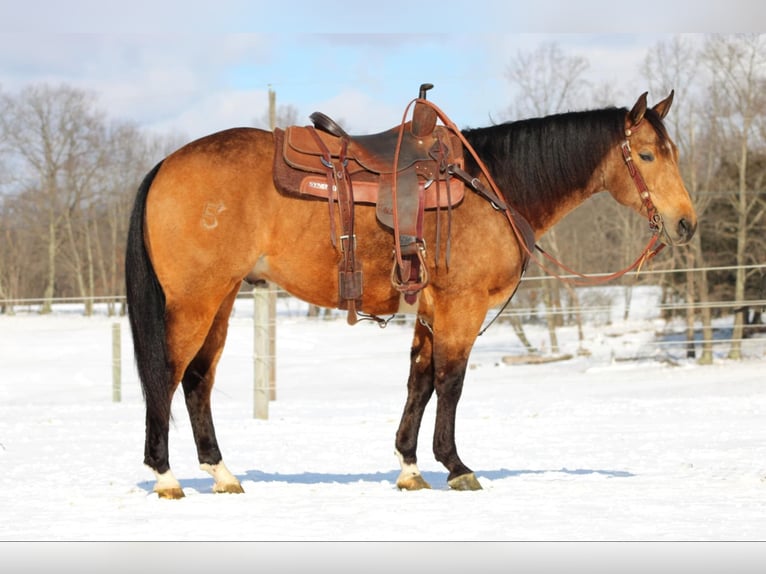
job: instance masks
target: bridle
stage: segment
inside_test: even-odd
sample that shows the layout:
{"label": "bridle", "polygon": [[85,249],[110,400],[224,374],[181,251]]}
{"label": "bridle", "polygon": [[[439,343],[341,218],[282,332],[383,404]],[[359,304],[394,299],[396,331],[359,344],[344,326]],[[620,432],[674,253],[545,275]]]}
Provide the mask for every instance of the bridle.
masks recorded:
{"label": "bridle", "polygon": [[[464,147],[471,155],[489,184],[489,188],[477,177],[473,177],[459,169],[454,171],[455,175],[462,178],[469,186],[491,203],[495,209],[504,213],[525,256],[532,260],[545,272],[561,281],[579,286],[597,285],[611,281],[634,270],[639,271],[644,264],[658,254],[666,245],[658,239],[663,228],[663,220],[652,201],[649,189],[640,171],[632,159],[629,137],[641,125],[642,121],[625,130],[625,138],[620,144],[622,157],[639,195],[642,205],[646,208],[649,227],[653,232],[650,240],[633,263],[626,268],[608,275],[590,276],[576,272],[547,253],[536,243],[531,247],[534,238],[530,241],[529,234],[532,229],[520,230],[519,225],[519,213],[504,200],[504,196],[499,189],[486,166],[457,126],[437,105],[421,96],[411,101],[405,109],[402,126],[411,105],[421,103],[433,109],[437,116],[460,140]],[[574,277],[564,277],[549,269],[536,257],[535,250],[551,262]],[[482,335],[503,311],[515,294],[515,288],[495,317],[478,333]],[[400,130],[394,164],[398,165],[398,156],[402,134]]]}
{"label": "bridle", "polygon": [[637,190],[642,204],[646,210],[649,227],[652,232],[652,236],[638,257],[627,267],[611,274],[595,276],[586,275],[573,270],[568,267],[543,250],[539,245],[535,244],[535,250],[539,252],[548,260],[575,277],[564,277],[549,269],[539,261],[533,253],[529,252],[530,257],[547,273],[565,282],[579,286],[597,285],[611,281],[633,271],[639,271],[644,264],[658,254],[666,245],[659,239],[664,226],[662,218],[651,199],[650,191],[641,173],[632,158],[629,138],[641,123],[641,121],[630,129],[625,129],[625,138],[620,144],[621,153],[625,164]]}
{"label": "bridle", "polygon": [[[544,271],[564,282],[580,286],[596,285],[611,281],[635,270],[640,270],[643,265],[659,253],[666,246],[659,238],[664,225],[662,219],[651,199],[649,188],[632,158],[629,138],[643,122],[643,119],[625,131],[625,138],[620,144],[622,157],[639,195],[642,205],[646,208],[648,221],[652,236],[638,257],[628,267],[607,275],[591,276],[574,271],[546,252],[536,243],[531,248],[527,235],[519,227],[518,212],[505,202],[502,194],[486,166],[457,126],[444,113],[441,109],[432,102],[423,98],[412,99],[405,112],[405,117],[410,106],[415,103],[422,103],[432,108],[440,119],[460,140],[466,150],[470,153],[491,188],[489,189],[476,177],[471,177],[466,174],[456,173],[459,177],[463,177],[466,183],[491,203],[498,210],[503,212],[508,220],[522,251]],[[574,277],[564,277],[546,267],[536,255],[535,250],[543,255],[546,259]]]}
{"label": "bridle", "polygon": [[[649,241],[640,254],[632,264],[621,270],[608,275],[590,276],[576,272],[543,250],[538,244],[534,244],[534,249],[539,252],[547,259],[572,276],[566,277],[562,276],[546,267],[536,256],[528,246],[506,208],[506,213],[520,245],[531,259],[546,273],[564,282],[578,286],[587,286],[596,285],[608,282],[620,277],[634,270],[639,271],[644,264],[658,254],[666,245],[659,240],[659,235],[663,228],[663,220],[652,201],[649,189],[640,171],[632,159],[630,144],[628,139],[641,122],[629,129],[625,129],[625,138],[620,145],[623,159],[636,188],[642,203],[646,209],[649,226],[653,233]],[[515,294],[517,286],[493,318],[480,330],[479,335],[483,335],[486,331],[503,312]],[[498,190],[496,185],[483,164],[465,140],[464,145],[470,151],[494,190]]]}
{"label": "bridle", "polygon": [[[637,167],[634,163],[632,158],[630,144],[628,139],[633,132],[630,128],[625,130],[625,139],[620,145],[624,161],[633,180],[637,189],[642,202],[647,211],[647,216],[649,220],[649,226],[655,233],[659,233],[662,229],[663,222],[661,216],[657,211],[651,199],[650,193],[645,181]],[[641,125],[641,121],[633,127],[634,129]]]}

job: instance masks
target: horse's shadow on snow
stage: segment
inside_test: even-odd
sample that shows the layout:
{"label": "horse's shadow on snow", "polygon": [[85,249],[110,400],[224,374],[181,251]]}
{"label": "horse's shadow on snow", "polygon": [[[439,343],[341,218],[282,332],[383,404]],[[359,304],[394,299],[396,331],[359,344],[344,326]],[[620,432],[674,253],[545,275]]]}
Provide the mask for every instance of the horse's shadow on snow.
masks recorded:
{"label": "horse's shadow on snow", "polygon": [[[235,475],[242,482],[277,482],[293,484],[352,484],[362,482],[376,483],[387,482],[394,488],[399,474],[399,470],[384,472],[343,474],[308,472],[297,474],[268,473],[256,470],[249,470],[242,474]],[[478,479],[496,480],[531,475],[541,475],[552,473],[573,476],[595,475],[607,478],[629,478],[635,476],[632,472],[616,470],[573,469],[562,468],[555,470],[513,470],[507,469],[474,471]],[[213,482],[212,476],[198,478],[178,478],[182,488],[190,488],[200,492],[212,492]],[[423,478],[437,489],[447,489],[447,472],[429,471],[422,471]],[[153,491],[154,481],[144,481],[137,485],[149,493]]]}

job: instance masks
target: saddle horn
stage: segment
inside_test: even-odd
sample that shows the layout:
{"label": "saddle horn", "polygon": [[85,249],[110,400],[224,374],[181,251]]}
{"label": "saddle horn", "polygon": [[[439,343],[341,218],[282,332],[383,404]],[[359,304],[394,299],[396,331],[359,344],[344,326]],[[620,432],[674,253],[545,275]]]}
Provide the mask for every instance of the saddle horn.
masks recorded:
{"label": "saddle horn", "polygon": [[[412,134],[418,137],[422,137],[432,133],[436,125],[437,117],[435,110],[431,107],[425,104],[419,102],[415,104],[413,112],[412,126],[411,127]],[[427,91],[435,86],[430,83],[422,83],[419,89],[419,99],[425,100]]]}

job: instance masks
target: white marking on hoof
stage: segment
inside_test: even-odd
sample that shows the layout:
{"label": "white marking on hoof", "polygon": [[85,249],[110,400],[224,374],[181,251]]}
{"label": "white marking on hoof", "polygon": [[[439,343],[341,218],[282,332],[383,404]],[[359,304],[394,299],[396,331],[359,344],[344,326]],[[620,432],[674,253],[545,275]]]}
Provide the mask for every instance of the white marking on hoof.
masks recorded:
{"label": "white marking on hoof", "polygon": [[406,475],[413,476],[421,474],[418,467],[416,463],[407,463],[405,462],[402,454],[396,449],[395,453],[399,461],[402,471],[401,475]]}
{"label": "white marking on hoof", "polygon": [[173,499],[182,498],[184,494],[180,484],[176,478],[170,470],[163,473],[158,473],[157,471],[153,471],[156,477],[156,482],[154,486],[153,491],[157,493],[160,498],[168,498]]}
{"label": "white marking on hoof", "polygon": [[221,493],[242,493],[244,492],[239,481],[228,469],[222,461],[217,464],[212,465],[205,463],[201,464],[200,468],[210,474],[214,479],[215,483],[213,488],[214,492]]}
{"label": "white marking on hoof", "polygon": [[430,485],[424,480],[416,463],[406,463],[403,458],[402,454],[396,449],[395,453],[400,463],[401,469],[402,469],[396,483],[398,488],[402,490],[411,490],[430,489]]}

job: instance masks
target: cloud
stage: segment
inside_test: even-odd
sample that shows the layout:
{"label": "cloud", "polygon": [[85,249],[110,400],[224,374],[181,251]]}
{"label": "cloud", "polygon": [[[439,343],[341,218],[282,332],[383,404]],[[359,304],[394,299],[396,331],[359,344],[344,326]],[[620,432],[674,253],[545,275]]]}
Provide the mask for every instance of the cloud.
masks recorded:
{"label": "cloud", "polygon": [[[296,107],[299,122],[308,122],[308,115],[317,109],[343,122],[349,132],[366,133],[388,129],[400,121],[405,107],[423,81],[436,84],[429,96],[461,127],[475,127],[509,119],[505,114],[516,90],[506,77],[506,67],[519,50],[532,50],[543,41],[557,41],[568,54],[583,54],[591,63],[590,74],[595,83],[609,80],[625,101],[608,102],[625,106],[649,86],[640,78],[640,66],[648,48],[667,35],[529,34],[381,34],[296,34],[136,33],[54,34],[40,33],[0,34],[0,90],[10,93],[32,82],[63,83],[94,93],[109,118],[130,121],[155,131],[185,132],[191,137],[234,126],[247,125],[266,114],[268,103],[266,92],[271,85],[277,91],[277,104]],[[603,102],[583,102],[585,108]]]}
{"label": "cloud", "polygon": [[169,114],[164,118],[152,124],[149,128],[159,134],[168,133],[177,133],[185,136],[189,139],[194,139],[218,131],[234,127],[254,126],[268,108],[268,95],[266,90],[249,90],[245,91],[231,90],[223,90],[209,94],[198,99],[188,105],[178,109],[176,114]]}
{"label": "cloud", "polygon": [[169,35],[107,34],[36,34],[32,35],[0,35],[0,85],[6,91],[14,91],[30,83],[66,84],[95,93],[110,116],[143,124],[166,124],[188,107],[203,107],[216,93],[223,100],[231,82],[226,70],[243,62],[258,64],[271,59],[269,42],[261,35],[208,35],[174,34]]}
{"label": "cloud", "polygon": [[65,2],[53,2],[49,0],[3,0],[0,32],[92,32],[107,33],[184,31],[203,34],[242,32],[277,33],[346,33],[355,34],[384,33],[465,32],[479,39],[486,33],[590,33],[633,32],[638,29],[664,33],[687,32],[759,32],[766,17],[766,5],[752,0],[729,0],[725,3],[701,0],[643,0],[639,7],[610,0],[536,0],[532,2],[515,2],[507,0],[484,0],[461,4],[432,0],[389,0],[371,5],[349,3],[345,0],[282,0],[275,2],[244,0],[219,0],[215,2],[170,0],[132,0],[128,2],[106,2],[102,0],[69,0]]}

